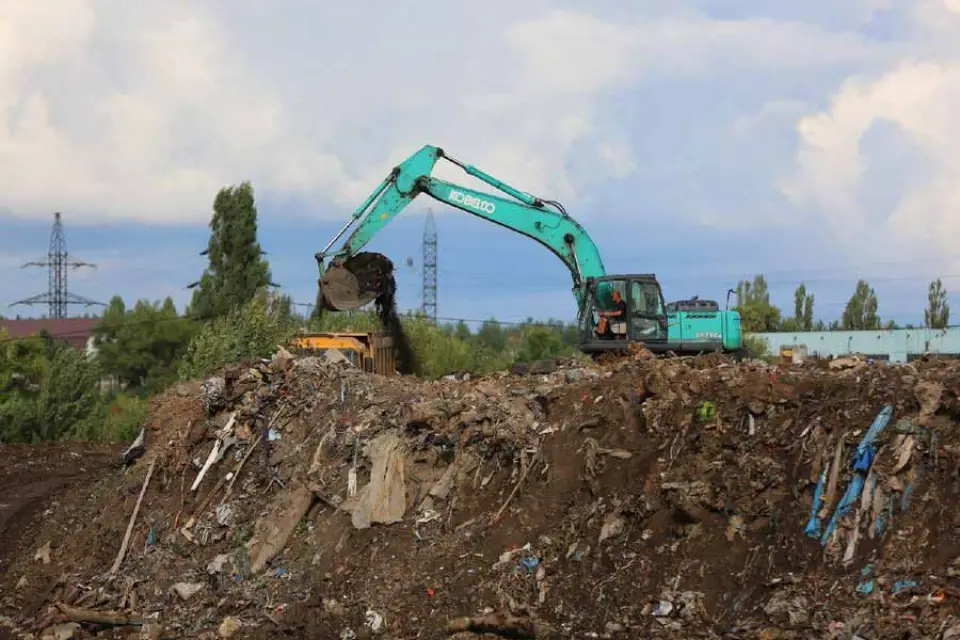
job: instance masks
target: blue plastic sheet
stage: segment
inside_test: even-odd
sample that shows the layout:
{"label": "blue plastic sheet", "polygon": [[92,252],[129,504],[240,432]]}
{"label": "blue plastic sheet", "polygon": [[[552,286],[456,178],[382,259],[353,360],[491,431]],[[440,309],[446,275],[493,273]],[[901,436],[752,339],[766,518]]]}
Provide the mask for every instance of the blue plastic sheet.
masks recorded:
{"label": "blue plastic sheet", "polygon": [[[853,465],[854,475],[845,493],[841,499],[821,537],[821,544],[826,545],[837,526],[840,519],[848,514],[859,499],[864,486],[865,480],[876,455],[876,440],[889,423],[893,410],[893,405],[886,405],[876,417],[867,432],[861,440],[855,452]],[[810,529],[809,522],[806,529]]]}

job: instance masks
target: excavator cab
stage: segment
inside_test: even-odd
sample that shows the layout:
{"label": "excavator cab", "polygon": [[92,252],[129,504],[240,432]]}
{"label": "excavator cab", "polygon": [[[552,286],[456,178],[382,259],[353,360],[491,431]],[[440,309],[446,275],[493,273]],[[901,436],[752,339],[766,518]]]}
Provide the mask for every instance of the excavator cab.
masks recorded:
{"label": "excavator cab", "polygon": [[[661,352],[667,349],[668,325],[666,306],[659,283],[653,273],[621,276],[605,276],[588,283],[580,320],[581,340],[581,351],[592,354],[625,350],[630,342],[640,342],[652,351]],[[618,292],[626,305],[627,315],[625,319],[615,319],[610,322],[610,331],[598,334],[599,312],[615,309],[614,291]]]}

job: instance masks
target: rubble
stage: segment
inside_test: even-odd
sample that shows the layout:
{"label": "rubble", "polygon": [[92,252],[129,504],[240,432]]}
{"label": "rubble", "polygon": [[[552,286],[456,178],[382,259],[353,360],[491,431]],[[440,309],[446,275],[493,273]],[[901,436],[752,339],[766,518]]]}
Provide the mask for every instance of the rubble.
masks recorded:
{"label": "rubble", "polygon": [[657,359],[639,350],[630,359],[588,366],[565,361],[486,377],[431,381],[373,375],[327,359],[291,356],[229,367],[213,379],[175,388],[154,403],[137,457],[106,472],[96,491],[84,487],[45,514],[35,537],[0,580],[0,616],[33,637],[92,637],[101,631],[125,629],[158,637],[453,638],[960,638],[960,516],[955,507],[960,487],[960,363],[932,360],[894,366],[853,358],[777,366],[711,356]]}

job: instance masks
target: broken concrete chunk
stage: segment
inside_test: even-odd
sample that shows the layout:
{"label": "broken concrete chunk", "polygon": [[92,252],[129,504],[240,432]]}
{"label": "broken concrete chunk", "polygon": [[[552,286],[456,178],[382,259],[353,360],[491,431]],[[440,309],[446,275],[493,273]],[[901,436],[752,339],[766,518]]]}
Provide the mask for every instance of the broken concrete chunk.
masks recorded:
{"label": "broken concrete chunk", "polygon": [[172,591],[183,600],[186,601],[190,599],[202,590],[205,586],[201,583],[192,583],[180,582],[175,584],[171,587]]}

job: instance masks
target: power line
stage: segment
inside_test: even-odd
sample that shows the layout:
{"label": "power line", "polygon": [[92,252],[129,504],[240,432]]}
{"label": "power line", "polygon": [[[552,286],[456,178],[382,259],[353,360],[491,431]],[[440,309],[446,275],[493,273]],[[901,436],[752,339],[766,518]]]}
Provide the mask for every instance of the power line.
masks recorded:
{"label": "power line", "polygon": [[14,302],[9,306],[23,305],[48,304],[48,317],[58,319],[67,318],[67,306],[71,304],[81,304],[88,307],[96,305],[105,306],[104,304],[69,292],[67,278],[68,267],[74,269],[85,267],[96,268],[94,264],[74,259],[68,253],[60,212],[55,212],[53,228],[51,234],[47,258],[28,262],[21,266],[21,269],[33,266],[48,267],[48,291],[44,294],[40,294]]}

